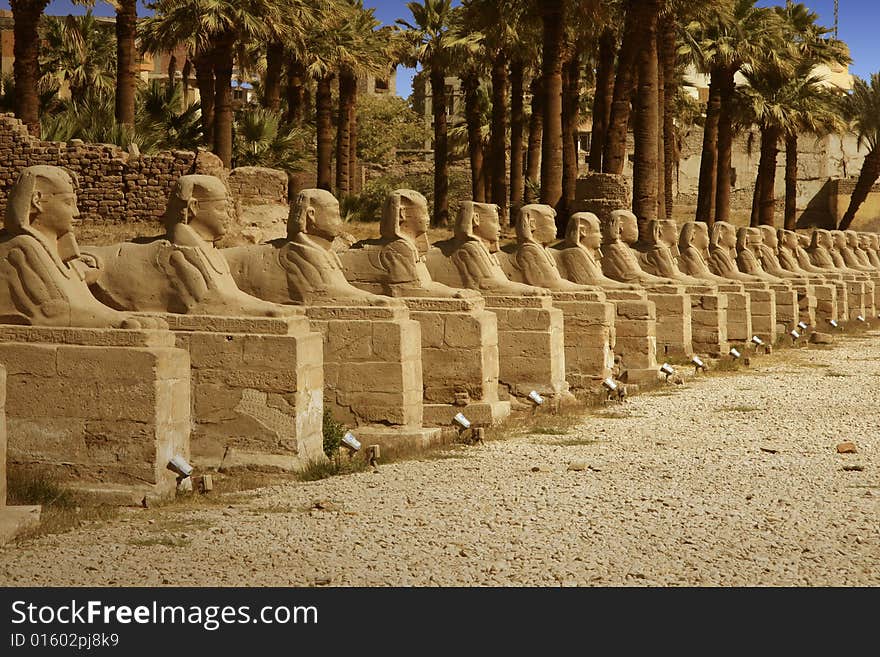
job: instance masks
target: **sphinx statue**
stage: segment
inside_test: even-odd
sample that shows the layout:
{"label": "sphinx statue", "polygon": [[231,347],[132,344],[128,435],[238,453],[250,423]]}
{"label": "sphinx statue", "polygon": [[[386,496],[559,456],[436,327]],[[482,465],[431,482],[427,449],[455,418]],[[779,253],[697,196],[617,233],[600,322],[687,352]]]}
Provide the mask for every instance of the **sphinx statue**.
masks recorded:
{"label": "sphinx statue", "polygon": [[831,234],[828,230],[822,229],[815,229],[812,234],[809,245],[805,250],[809,257],[811,263],[816,267],[826,271],[835,271],[839,269],[831,253],[833,246],[833,239]]}
{"label": "sphinx statue", "polygon": [[852,241],[848,233],[852,232],[858,242],[856,237],[854,231],[848,231],[832,230],[833,248],[831,252],[836,264],[850,270],[862,272],[873,272],[872,268],[863,264],[854,251]]}
{"label": "sphinx statue", "polygon": [[498,258],[500,234],[500,223],[497,206],[492,204],[467,201],[461,203],[454,229],[454,234],[451,239],[435,243],[428,255],[428,267],[433,279],[450,286],[478,290],[483,293],[499,295],[541,296],[550,294],[548,289],[509,280],[502,268]]}
{"label": "sphinx statue", "polygon": [[623,283],[606,276],[602,269],[602,234],[600,221],[595,214],[588,212],[581,212],[572,214],[567,225],[565,238],[552,249],[561,273],[566,279],[581,285],[596,285],[607,291],[626,291],[643,292],[644,288],[636,283]]}
{"label": "sphinx statue", "polygon": [[842,231],[845,245],[842,249],[845,261],[849,267],[870,273],[874,273],[875,269],[871,264],[865,252],[861,249],[859,235],[856,231],[852,230]]}
{"label": "sphinx statue", "polygon": [[72,178],[63,168],[39,165],[23,169],[9,193],[4,221],[4,228],[0,236],[0,265],[4,284],[0,286],[0,323],[60,327],[106,328],[156,328],[165,326],[161,320],[124,314],[101,303],[87,288],[93,272],[80,252],[73,231],[73,224],[79,213]]}
{"label": "sphinx statue", "polygon": [[756,257],[762,269],[769,274],[777,278],[805,282],[807,276],[783,267],[779,255],[780,247],[777,229],[767,225],[758,226],[762,238],[756,249]]}
{"label": "sphinx statue", "polygon": [[[694,278],[722,285],[728,285],[734,283],[731,279],[717,275],[710,268],[708,263],[710,256],[709,248],[710,244],[708,225],[704,222],[687,221],[682,225],[678,242],[678,249],[679,253],[678,266],[686,274]],[[743,289],[740,284],[739,289]]]}
{"label": "sphinx statue", "polygon": [[878,246],[880,246],[880,236],[876,233],[870,233],[864,232],[859,234],[859,239],[860,247],[867,257],[873,267],[880,270],[880,254],[878,254]]}
{"label": "sphinx statue", "polygon": [[799,235],[795,232],[791,230],[780,229],[777,233],[777,253],[780,264],[783,268],[789,271],[800,274],[805,274],[822,275],[827,271],[812,264],[800,243]]}
{"label": "sphinx statue", "polygon": [[339,257],[333,249],[334,240],[341,234],[343,225],[337,200],[330,192],[319,189],[307,189],[301,191],[290,208],[287,229],[287,237],[262,244],[223,249],[222,253],[228,263],[233,276],[240,289],[256,297],[278,304],[303,304],[390,305],[390,300],[362,290],[350,284],[347,280]]}
{"label": "sphinx statue", "polygon": [[742,227],[737,230],[737,240],[736,247],[738,268],[743,272],[771,283],[784,283],[783,279],[768,272],[762,267],[760,258],[762,253],[761,248],[763,241],[762,231],[756,227]]}
{"label": "sphinx statue", "polygon": [[706,281],[690,276],[681,270],[678,260],[678,236],[675,221],[664,221],[650,220],[645,223],[645,228],[640,250],[639,259],[643,269],[649,273],[674,280],[682,284],[690,286],[700,286],[705,288],[711,284]]}
{"label": "sphinx statue", "polygon": [[466,298],[479,298],[479,293],[471,290],[453,288],[433,281],[426,265],[426,255],[430,246],[427,237],[429,218],[427,201],[423,195],[415,190],[398,189],[391,192],[384,201],[380,229],[380,239],[358,241],[340,255],[347,279],[354,285],[374,293],[395,297]]}
{"label": "sphinx statue", "polygon": [[214,244],[225,235],[232,208],[225,185],[216,177],[204,175],[187,175],[179,178],[172,189],[164,215],[165,233],[154,238],[104,247],[87,247],[86,252],[96,260],[98,272],[92,288],[99,299],[114,308],[142,311],[200,315],[278,317],[293,314],[295,310],[251,296],[238,288],[223,254]]}
{"label": "sphinx statue", "polygon": [[642,285],[646,287],[676,285],[677,281],[667,277],[658,276],[644,271],[635,252],[630,246],[638,241],[638,223],[634,214],[626,210],[614,210],[602,225],[602,272],[608,277],[621,282]]}

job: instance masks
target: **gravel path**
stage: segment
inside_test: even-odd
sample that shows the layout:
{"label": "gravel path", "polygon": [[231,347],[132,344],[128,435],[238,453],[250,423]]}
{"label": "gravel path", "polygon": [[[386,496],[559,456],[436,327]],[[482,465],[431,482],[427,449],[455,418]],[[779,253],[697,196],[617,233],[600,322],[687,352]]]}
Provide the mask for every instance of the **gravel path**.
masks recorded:
{"label": "gravel path", "polygon": [[[686,385],[636,397],[578,422],[565,436],[534,433],[453,451],[449,457],[383,465],[378,474],[365,473],[308,483],[289,483],[256,491],[228,508],[221,504],[180,509],[126,510],[115,520],[0,548],[0,585],[343,585],[880,585],[880,438],[880,332],[846,339],[831,350],[790,350],[762,359],[751,371],[689,381]],[[846,439],[856,442],[858,454],[837,455],[835,446]],[[316,500],[330,500],[329,509],[313,509]],[[586,469],[568,470],[573,461]]]}

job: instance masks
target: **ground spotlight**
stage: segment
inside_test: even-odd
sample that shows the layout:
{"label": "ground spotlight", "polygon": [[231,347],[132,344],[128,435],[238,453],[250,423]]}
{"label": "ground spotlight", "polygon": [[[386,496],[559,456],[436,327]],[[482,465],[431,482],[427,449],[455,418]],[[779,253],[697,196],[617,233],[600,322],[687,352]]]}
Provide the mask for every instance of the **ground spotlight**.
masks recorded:
{"label": "ground spotlight", "polygon": [[193,467],[188,463],[184,457],[178,454],[171,458],[169,462],[168,467],[178,474],[180,477],[187,478],[193,473]]}
{"label": "ground spotlight", "polygon": [[362,446],[353,433],[349,431],[342,437],[341,444],[347,448],[352,454],[360,450]]}
{"label": "ground spotlight", "polygon": [[797,326],[801,331],[805,331],[808,329],[809,325],[802,321],[797,324]]}
{"label": "ground spotlight", "polygon": [[793,329],[789,334],[792,338],[793,344],[797,342],[797,341],[801,336],[801,335],[798,331]]}
{"label": "ground spotlight", "polygon": [[830,325],[835,328],[838,328],[839,326],[838,322],[834,319],[832,319],[828,321]]}
{"label": "ground spotlight", "polygon": [[530,399],[537,405],[542,405],[545,400],[537,391],[533,390],[529,393],[528,398]]}
{"label": "ground spotlight", "polygon": [[755,334],[751,339],[750,341],[757,347],[764,345],[764,341],[759,337]]}
{"label": "ground spotlight", "polygon": [[471,427],[471,422],[465,417],[463,413],[460,412],[455,415],[453,419],[461,428],[463,430],[467,429]]}
{"label": "ground spotlight", "polygon": [[738,359],[741,357],[741,353],[735,348],[731,348],[729,354],[734,360]]}
{"label": "ground spotlight", "polygon": [[860,322],[864,322],[866,321],[863,315],[858,315],[856,319]]}
{"label": "ground spotlight", "polygon": [[691,362],[694,366],[695,370],[695,374],[702,370],[703,371],[707,371],[707,367],[704,361],[700,357],[696,355],[692,357]]}

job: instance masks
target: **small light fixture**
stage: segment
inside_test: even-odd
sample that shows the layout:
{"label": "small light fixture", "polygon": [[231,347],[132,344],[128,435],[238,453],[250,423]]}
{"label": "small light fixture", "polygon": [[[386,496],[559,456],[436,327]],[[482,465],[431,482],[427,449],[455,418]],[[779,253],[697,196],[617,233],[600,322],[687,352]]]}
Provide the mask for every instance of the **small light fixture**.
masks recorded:
{"label": "small light fixture", "polygon": [[789,334],[791,336],[793,343],[796,343],[799,338],[801,337],[800,333],[796,330],[793,329]]}
{"label": "small light fixture", "polygon": [[471,422],[465,417],[463,413],[459,412],[454,416],[453,420],[460,426],[462,430],[467,429],[471,427]]}
{"label": "small light fixture", "polygon": [[360,450],[362,446],[360,442],[353,433],[349,431],[343,437],[341,441],[342,445],[349,449],[351,453],[356,452]]}
{"label": "small light fixture", "polygon": [[863,315],[858,315],[856,319],[860,322],[864,322],[866,321]]}
{"label": "small light fixture", "polygon": [[529,393],[528,398],[530,399],[537,405],[542,405],[545,400],[537,391],[533,390]]}
{"label": "small light fixture", "polygon": [[626,396],[626,386],[615,381],[611,376],[602,381],[602,386],[607,392],[607,401],[615,400],[622,403]]}
{"label": "small light fixture", "polygon": [[731,348],[729,354],[734,360],[738,359],[741,357],[741,353],[735,348]]}
{"label": "small light fixture", "polygon": [[660,368],[660,372],[664,374],[668,383],[669,377],[676,373],[673,367],[667,363],[663,363],[663,364]]}
{"label": "small light fixture", "polygon": [[829,322],[830,325],[835,328],[838,328],[839,326],[838,322],[834,319],[831,319]]}
{"label": "small light fixture", "polygon": [[808,329],[809,325],[802,321],[797,324],[797,326],[801,331],[805,331]]}
{"label": "small light fixture", "polygon": [[691,362],[694,366],[695,370],[695,374],[702,370],[702,371],[706,371],[707,367],[705,363],[699,356],[696,355],[692,357]]}
{"label": "small light fixture", "polygon": [[757,347],[763,346],[764,342],[761,338],[756,335],[754,335],[751,339],[750,341]]}
{"label": "small light fixture", "polygon": [[189,477],[193,473],[193,468],[186,460],[183,456],[178,454],[172,457],[168,465],[169,469],[170,469],[177,473],[180,477],[185,478]]}
{"label": "small light fixture", "polygon": [[610,376],[602,382],[603,387],[610,393],[616,392],[618,388],[618,384]]}

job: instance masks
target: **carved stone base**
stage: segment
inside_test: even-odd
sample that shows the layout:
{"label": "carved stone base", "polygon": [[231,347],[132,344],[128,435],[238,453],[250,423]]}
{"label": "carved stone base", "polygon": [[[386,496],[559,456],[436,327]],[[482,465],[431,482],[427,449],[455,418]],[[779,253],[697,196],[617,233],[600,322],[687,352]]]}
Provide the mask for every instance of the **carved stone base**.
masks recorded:
{"label": "carved stone base", "polygon": [[8,461],[11,470],[44,472],[65,487],[86,488],[100,495],[102,489],[128,490],[134,496],[170,497],[176,489],[176,475],[166,467],[175,454],[190,459],[190,361],[186,351],[175,347],[175,336],[169,331],[27,327],[0,325],[0,361],[7,369],[6,414],[9,434]]}
{"label": "carved stone base", "polygon": [[621,379],[628,371],[630,380],[644,380],[643,375],[636,372],[651,372],[655,379],[658,366],[657,359],[657,316],[655,304],[647,299],[643,292],[606,290],[606,297],[615,305],[615,335],[614,352],[621,362]]}
{"label": "carved stone base", "polygon": [[797,292],[790,283],[771,283],[770,288],[774,291],[776,302],[776,317],[777,335],[785,335],[800,321],[800,311]]}
{"label": "carved stone base", "polygon": [[310,461],[323,458],[322,417],[323,377],[321,335],[310,330],[307,317],[260,318],[161,314],[174,333],[177,346],[189,352],[192,370],[193,428],[191,443],[194,465],[206,468],[245,466],[293,471],[301,469]]}
{"label": "carved stone base", "polygon": [[615,316],[616,310],[613,304],[606,302],[602,293],[576,292],[553,292],[553,306],[563,311],[564,321],[565,366],[566,380],[574,394],[594,388],[596,384],[611,375],[614,364]]}
{"label": "carved stone base", "polygon": [[564,317],[562,311],[553,307],[551,297],[497,296],[485,296],[486,307],[497,315],[499,350],[499,387],[501,395],[505,392],[515,397],[524,398],[533,390],[544,396],[558,396],[566,402],[572,398],[566,378],[565,362]]}
{"label": "carved stone base", "polygon": [[687,287],[691,301],[692,343],[694,352],[713,356],[717,356],[728,353],[729,348],[727,330],[727,308],[728,300],[726,294],[714,291],[704,291],[698,287]]}
{"label": "carved stone base", "polygon": [[752,325],[753,334],[772,344],[776,341],[778,334],[776,296],[775,292],[769,289],[768,284],[759,282],[745,283],[745,288],[750,297]]}
{"label": "carved stone base", "polygon": [[719,291],[724,293],[727,299],[727,337],[729,342],[742,343],[748,341],[753,336],[751,297],[740,284],[726,285],[722,283],[719,287]]}
{"label": "carved stone base", "polygon": [[655,305],[656,309],[657,345],[657,359],[663,359],[673,356],[687,356],[693,354],[692,309],[690,297],[680,291],[673,288],[672,292],[649,290],[648,297]]}

